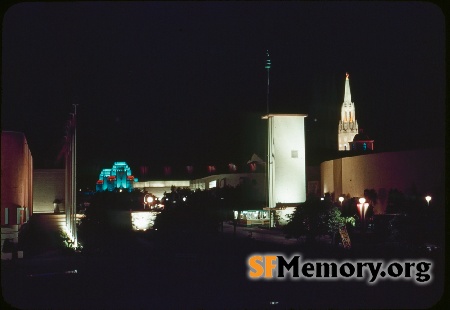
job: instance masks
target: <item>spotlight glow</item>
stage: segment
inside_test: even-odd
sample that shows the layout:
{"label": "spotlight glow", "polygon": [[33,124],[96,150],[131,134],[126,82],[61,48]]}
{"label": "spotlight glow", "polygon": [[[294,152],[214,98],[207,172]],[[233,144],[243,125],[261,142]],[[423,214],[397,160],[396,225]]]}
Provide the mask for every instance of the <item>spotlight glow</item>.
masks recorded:
{"label": "spotlight glow", "polygon": [[141,231],[139,230],[145,231],[153,228],[156,217],[160,212],[137,211],[135,211],[131,213],[131,215],[132,227],[134,231]]}

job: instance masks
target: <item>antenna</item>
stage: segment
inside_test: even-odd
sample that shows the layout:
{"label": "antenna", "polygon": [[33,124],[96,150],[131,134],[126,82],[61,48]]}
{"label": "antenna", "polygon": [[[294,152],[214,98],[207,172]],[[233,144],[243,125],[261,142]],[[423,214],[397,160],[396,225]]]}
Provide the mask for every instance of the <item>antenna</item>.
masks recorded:
{"label": "antenna", "polygon": [[270,156],[271,150],[270,143],[271,135],[270,130],[270,126],[271,122],[269,116],[269,98],[270,74],[271,62],[269,52],[270,51],[266,50],[266,58],[265,69],[267,69],[267,97],[266,106],[268,133],[268,140],[266,145],[267,147],[267,154],[265,169],[265,205],[268,210],[269,216],[269,229],[271,229],[272,223],[272,213],[270,209],[271,205],[270,204],[270,198],[271,198],[269,186],[271,183],[269,182],[270,168],[270,160],[271,160]]}
{"label": "antenna", "polygon": [[77,106],[80,104],[72,104],[74,107],[74,114],[76,115]]}
{"label": "antenna", "polygon": [[270,74],[271,62],[269,52],[270,51],[266,50],[266,56],[267,56],[265,68],[267,69],[267,112],[266,110],[268,116],[269,113],[269,86],[270,78],[269,80]]}

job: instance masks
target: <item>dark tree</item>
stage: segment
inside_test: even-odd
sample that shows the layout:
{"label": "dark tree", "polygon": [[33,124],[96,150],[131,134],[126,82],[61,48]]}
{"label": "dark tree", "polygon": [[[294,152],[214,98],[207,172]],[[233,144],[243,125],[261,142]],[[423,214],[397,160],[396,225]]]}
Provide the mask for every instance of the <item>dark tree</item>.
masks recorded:
{"label": "dark tree", "polygon": [[386,211],[387,214],[404,213],[406,210],[406,199],[403,193],[397,189],[390,189],[388,195],[388,201]]}
{"label": "dark tree", "polygon": [[334,205],[330,199],[319,200],[321,198],[311,197],[303,203],[299,205],[291,216],[290,220],[284,229],[287,237],[293,237],[298,238],[301,236],[306,236],[308,242],[313,242],[317,236],[328,234],[335,234],[344,223],[345,219],[341,215],[340,210]]}
{"label": "dark tree", "polygon": [[166,194],[163,199],[168,198],[165,202],[166,207],[156,218],[154,227],[162,234],[168,235],[181,233],[186,234],[210,233],[217,232],[220,220],[220,214],[218,206],[218,199],[214,190],[198,191],[193,192],[187,189],[177,189],[173,188],[171,193]]}
{"label": "dark tree", "polygon": [[81,221],[78,227],[78,236],[86,251],[117,247],[116,241],[119,242],[127,233],[131,232],[131,219],[130,210],[139,210],[143,209],[144,194],[138,190],[130,191],[111,191],[98,192],[93,195],[90,205],[86,208],[84,217]]}
{"label": "dark tree", "polygon": [[364,196],[366,200],[369,204],[373,206],[377,204],[378,200],[378,195],[375,189],[365,189],[364,192]]}

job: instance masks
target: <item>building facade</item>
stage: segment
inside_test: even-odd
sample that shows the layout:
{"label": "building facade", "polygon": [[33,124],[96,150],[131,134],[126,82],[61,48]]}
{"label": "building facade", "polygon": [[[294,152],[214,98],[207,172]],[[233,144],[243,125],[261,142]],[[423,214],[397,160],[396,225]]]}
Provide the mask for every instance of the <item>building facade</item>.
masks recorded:
{"label": "building facade", "polygon": [[[65,169],[35,169],[33,172],[33,213],[43,213],[64,212],[65,208]],[[55,212],[55,206],[57,209]]]}
{"label": "building facade", "polygon": [[106,190],[111,191],[115,189],[123,189],[132,190],[133,188],[134,182],[138,181],[132,174],[131,169],[126,162],[115,162],[111,169],[103,169],[100,174],[96,186],[96,191],[104,191]]}
{"label": "building facade", "polygon": [[358,134],[356,134],[352,142],[349,142],[349,149],[353,151],[363,151],[361,152],[369,151],[373,151],[374,149],[374,140],[369,138],[368,135],[363,132],[363,129],[360,129]]}
{"label": "building facade", "polygon": [[404,193],[415,191],[424,195],[430,195],[434,201],[444,201],[445,167],[445,151],[441,149],[432,149],[424,150],[380,153],[341,158],[323,162],[321,166],[321,194],[334,193],[334,197],[349,195],[353,197],[363,197],[365,189],[373,189],[377,192],[378,200],[374,211],[379,214],[385,213],[389,189],[396,189]]}
{"label": "building facade", "polygon": [[350,86],[349,81],[349,73],[346,74],[345,86],[344,101],[341,108],[341,118],[339,122],[338,129],[338,149],[344,151],[350,149],[349,142],[352,142],[356,134],[358,134],[358,124],[356,118],[355,110],[355,106],[351,98]]}
{"label": "building facade", "polygon": [[[28,221],[33,212],[33,159],[26,139],[24,134],[19,132],[6,131],[2,131],[1,136],[1,245],[3,250],[3,245],[6,239],[8,239],[17,244],[20,227]],[[2,259],[11,253],[2,253]]]}
{"label": "building facade", "polygon": [[304,118],[308,115],[302,114],[270,114],[262,118],[268,119],[268,163],[267,167],[268,187],[268,208],[274,208],[278,204],[292,203],[297,204],[306,200],[306,175]]}
{"label": "building facade", "polygon": [[165,192],[171,192],[172,186],[182,188],[189,188],[191,183],[189,180],[151,180],[153,181],[148,181],[134,182],[133,188],[142,190],[143,191],[152,194],[159,199],[163,197]]}

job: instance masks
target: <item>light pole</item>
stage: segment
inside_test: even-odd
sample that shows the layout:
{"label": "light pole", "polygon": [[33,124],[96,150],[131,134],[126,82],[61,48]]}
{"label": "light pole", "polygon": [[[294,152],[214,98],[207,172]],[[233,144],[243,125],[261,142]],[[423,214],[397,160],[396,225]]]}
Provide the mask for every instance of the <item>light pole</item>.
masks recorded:
{"label": "light pole", "polygon": [[428,196],[425,197],[425,200],[427,201],[428,207],[430,202],[432,198],[432,197],[428,195]]}
{"label": "light pole", "polygon": [[341,206],[342,208],[342,204],[344,200],[344,197],[341,196],[337,199],[340,201]]}
{"label": "light pole", "polygon": [[144,197],[144,209],[146,209],[148,207],[150,210],[152,206],[152,204],[154,200],[153,196],[150,194],[146,194]]}
{"label": "light pole", "polygon": [[362,197],[363,198],[359,198],[359,202],[358,207],[360,208],[361,214],[362,231],[366,230],[365,229],[365,210],[368,205],[368,203],[365,203],[366,199]]}
{"label": "light pole", "polygon": [[365,213],[366,213],[369,206],[369,203],[365,202],[363,205],[363,218],[364,232],[366,229],[366,218]]}

